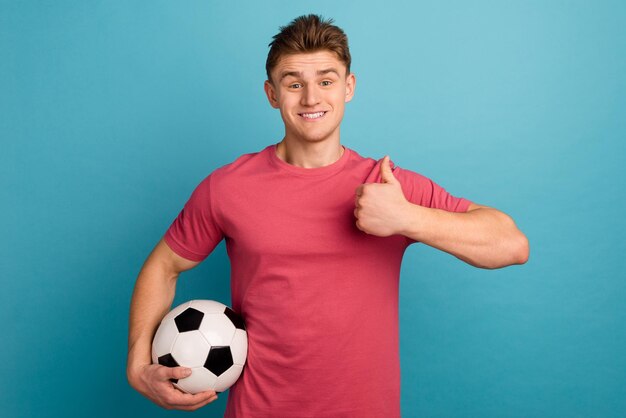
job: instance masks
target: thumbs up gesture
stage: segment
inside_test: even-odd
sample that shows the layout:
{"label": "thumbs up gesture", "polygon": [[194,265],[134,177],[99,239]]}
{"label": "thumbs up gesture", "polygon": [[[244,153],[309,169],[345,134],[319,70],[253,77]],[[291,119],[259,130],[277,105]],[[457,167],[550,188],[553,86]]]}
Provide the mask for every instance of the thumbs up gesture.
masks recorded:
{"label": "thumbs up gesture", "polygon": [[411,203],[407,201],[402,190],[400,182],[396,179],[390,166],[389,157],[385,156],[380,165],[381,183],[367,183],[359,185],[356,190],[355,207],[354,214],[356,218],[356,225],[360,230],[369,234],[384,237],[396,234],[401,234],[407,230]]}

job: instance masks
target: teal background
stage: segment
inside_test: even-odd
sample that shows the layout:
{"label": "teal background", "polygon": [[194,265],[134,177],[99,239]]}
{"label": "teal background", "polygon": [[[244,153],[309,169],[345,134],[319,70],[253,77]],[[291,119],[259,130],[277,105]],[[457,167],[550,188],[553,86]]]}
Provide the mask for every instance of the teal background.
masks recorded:
{"label": "teal background", "polygon": [[[214,169],[282,138],[280,114],[268,105],[262,89],[267,45],[279,27],[299,15],[312,12],[333,18],[349,35],[358,89],[343,121],[342,142],[363,155],[379,158],[388,153],[396,163],[430,177],[454,194],[508,212],[531,240],[531,259],[526,265],[491,271],[473,268],[446,254],[419,244],[406,253],[401,282],[402,410],[405,417],[620,417],[626,412],[626,286],[624,282],[626,185],[626,3],[618,1],[391,1],[318,1],[309,6],[291,1],[258,2],[192,1],[0,1],[0,247],[2,342],[0,346],[0,414],[4,417],[158,417],[184,414],[160,409],[127,386],[125,371],[128,308],[134,281],[144,261],[198,183]],[[175,303],[198,297],[230,302],[227,257],[222,243],[201,266],[181,276]],[[222,416],[225,395],[194,415]]]}

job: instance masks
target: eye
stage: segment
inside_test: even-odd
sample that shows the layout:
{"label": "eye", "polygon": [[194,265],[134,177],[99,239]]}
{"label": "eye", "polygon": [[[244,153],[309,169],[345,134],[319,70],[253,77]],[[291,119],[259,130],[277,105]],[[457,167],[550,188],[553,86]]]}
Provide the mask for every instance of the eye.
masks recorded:
{"label": "eye", "polygon": [[288,86],[290,87],[288,88],[297,89],[301,87],[301,84],[299,83],[294,83]]}
{"label": "eye", "polygon": [[332,83],[332,81],[326,80],[324,82],[323,80],[320,84],[323,86],[330,86]]}

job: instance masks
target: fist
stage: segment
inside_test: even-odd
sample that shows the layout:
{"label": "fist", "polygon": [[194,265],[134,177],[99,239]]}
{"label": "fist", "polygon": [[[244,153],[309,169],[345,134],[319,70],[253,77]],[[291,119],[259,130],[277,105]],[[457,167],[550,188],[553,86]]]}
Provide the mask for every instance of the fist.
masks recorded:
{"label": "fist", "polygon": [[396,234],[402,234],[406,229],[407,220],[409,216],[410,203],[406,200],[399,181],[395,177],[390,166],[389,157],[385,156],[380,165],[382,183],[367,183],[359,185],[356,190],[354,214],[357,228],[366,233],[377,236],[384,237]]}

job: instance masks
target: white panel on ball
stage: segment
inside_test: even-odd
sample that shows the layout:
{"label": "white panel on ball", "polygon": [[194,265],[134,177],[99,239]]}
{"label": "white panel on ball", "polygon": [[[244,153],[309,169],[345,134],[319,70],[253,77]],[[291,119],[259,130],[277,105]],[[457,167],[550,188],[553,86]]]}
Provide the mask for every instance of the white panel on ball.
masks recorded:
{"label": "white panel on ball", "polygon": [[192,307],[205,313],[205,314],[212,313],[223,313],[227,306],[217,301],[209,300],[193,300],[189,302]]}
{"label": "white panel on ball", "polygon": [[227,316],[222,313],[217,314],[211,314],[205,315],[200,326],[200,330],[211,346],[228,346],[232,341],[236,328]]}
{"label": "white panel on ball", "polygon": [[247,344],[248,346],[247,337],[247,332],[240,329],[236,329],[234,337],[230,345],[231,347],[231,352],[233,357],[233,361],[235,365],[244,365],[247,357]]}
{"label": "white panel on ball", "polygon": [[214,386],[214,390],[217,392],[222,392],[227,389],[235,383],[241,374],[244,366],[238,365],[233,365],[226,371],[219,376]]}
{"label": "white panel on ball", "polygon": [[172,355],[179,365],[187,367],[202,367],[207,359],[210,347],[204,337],[197,331],[183,332],[179,334],[171,353]]}
{"label": "white panel on ball", "polygon": [[179,333],[173,318],[165,320],[165,318],[157,330],[154,339],[154,343],[152,347],[152,360],[155,364],[158,358],[166,354],[170,354],[174,343]]}
{"label": "white panel on ball", "polygon": [[194,394],[208,390],[213,390],[214,387],[217,381],[217,377],[212,373],[202,366],[197,368],[192,368],[192,374],[186,378],[183,379],[179,379],[175,386],[188,393]]}

